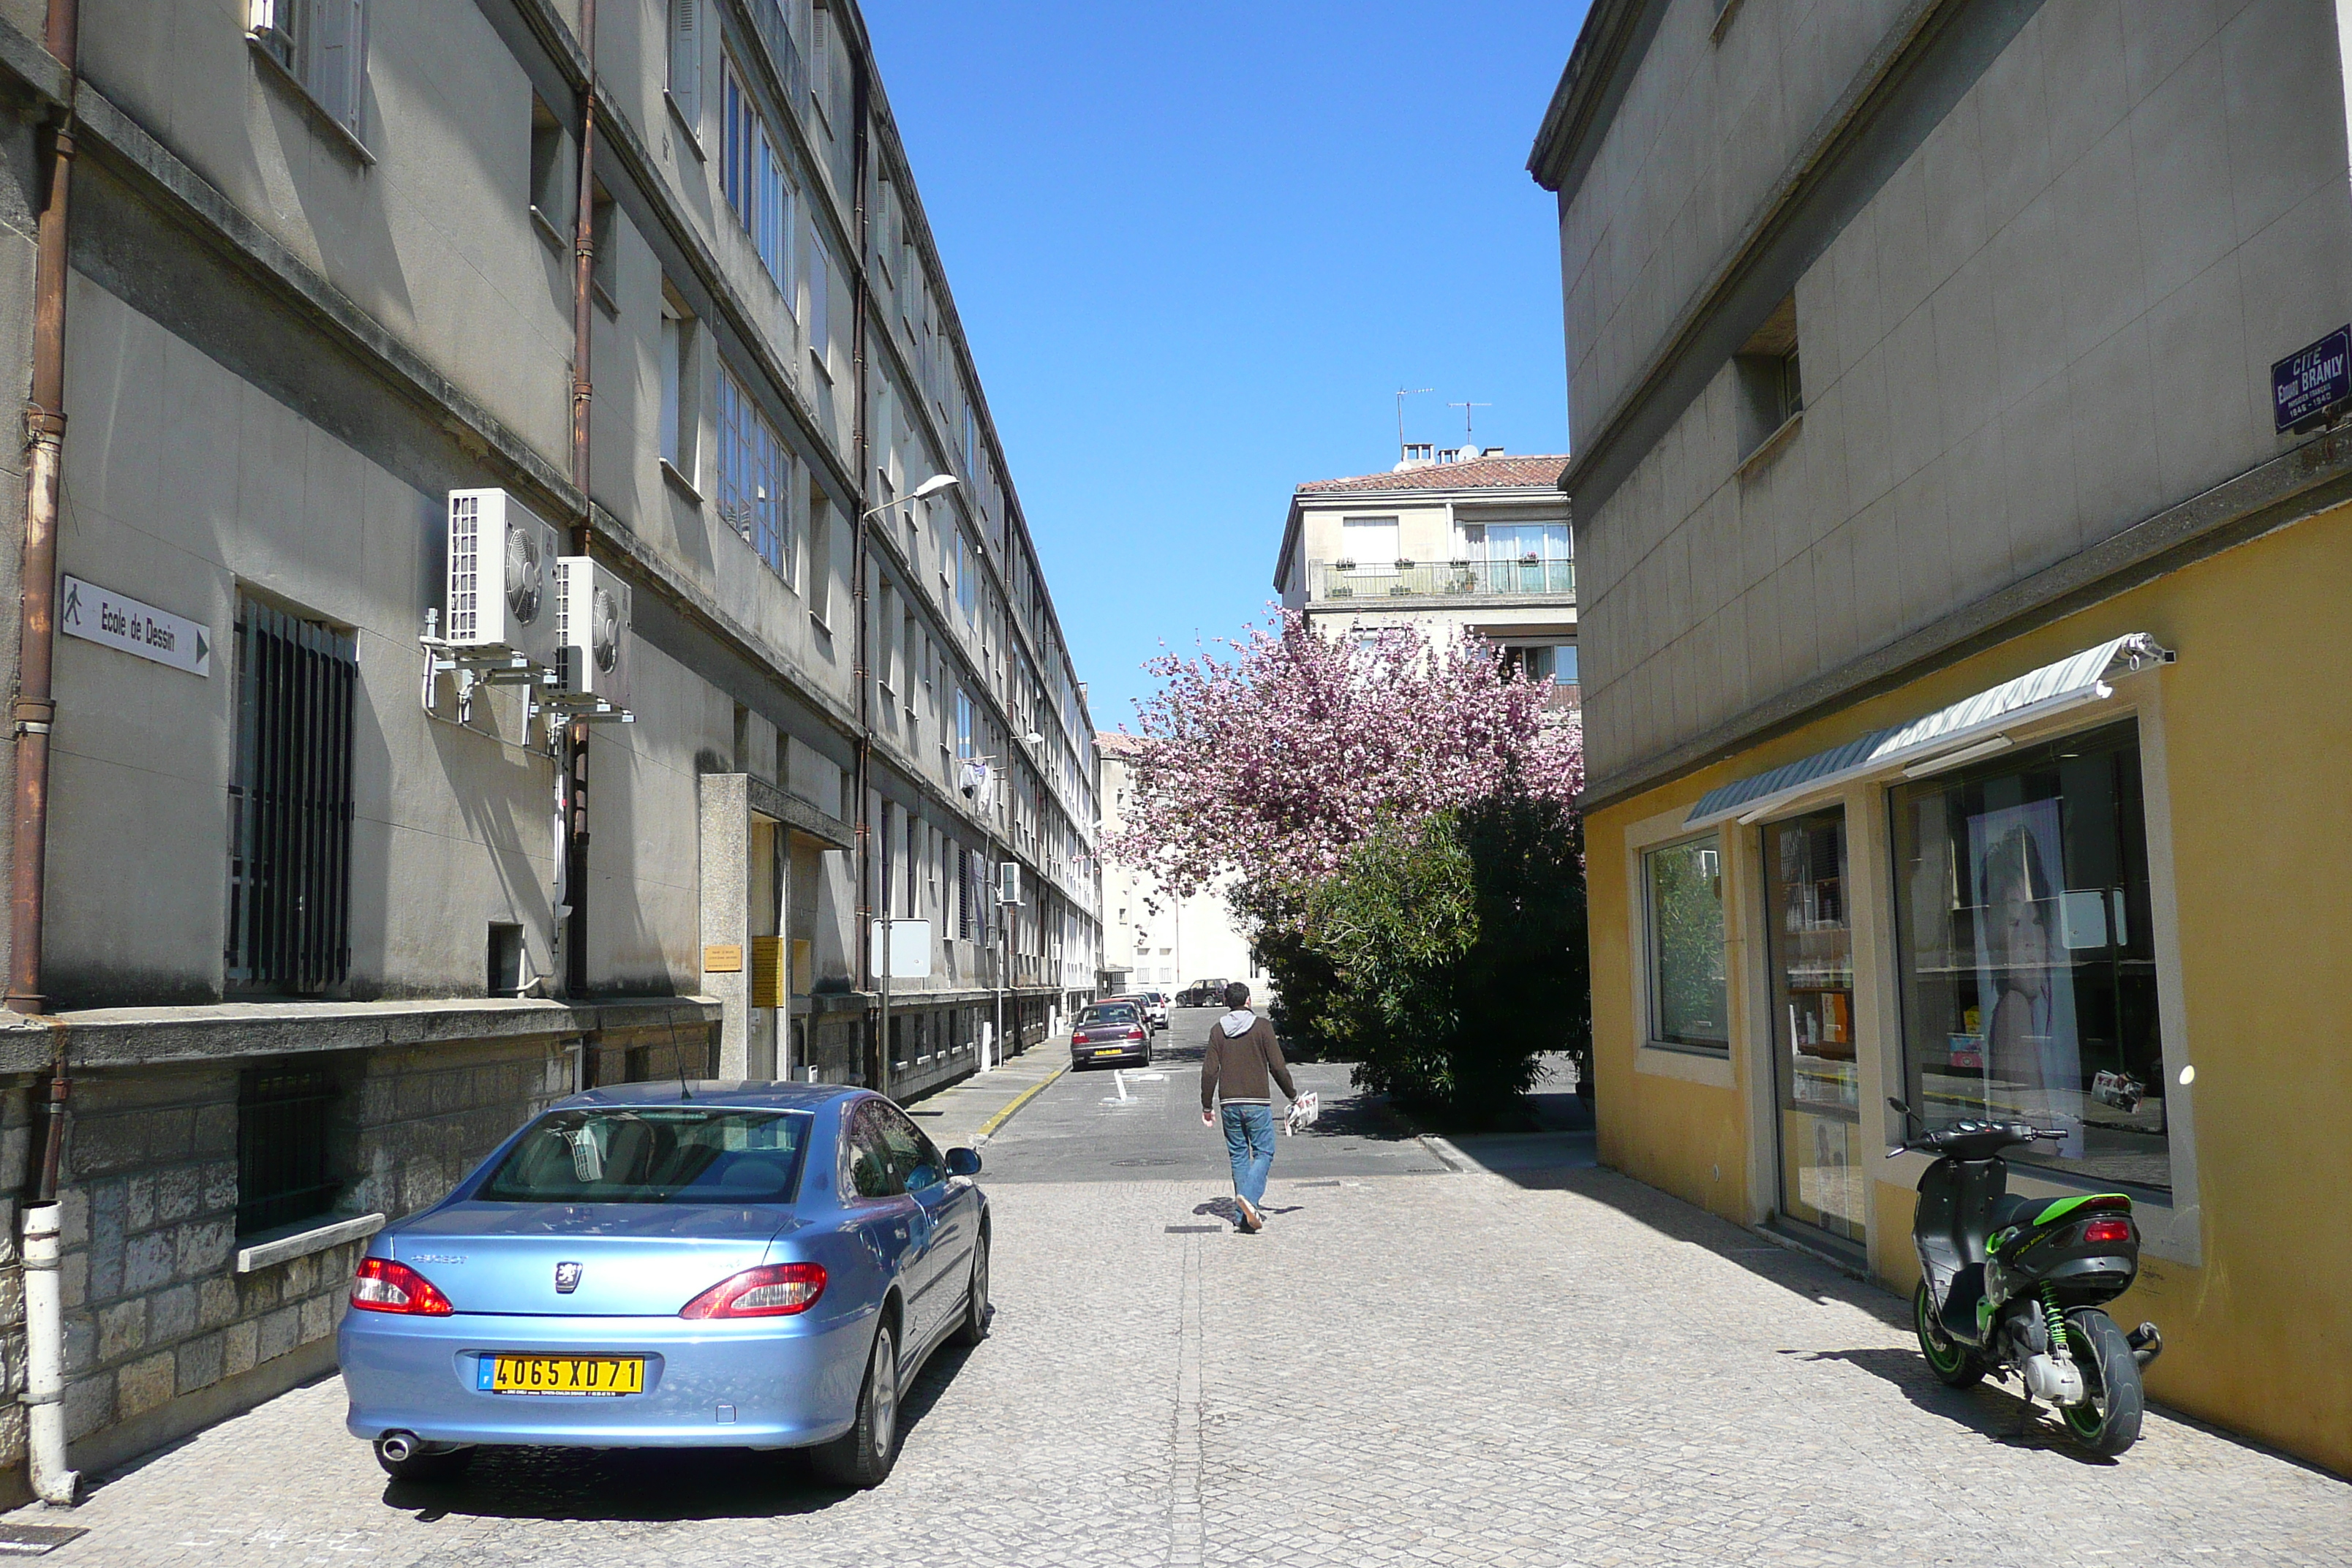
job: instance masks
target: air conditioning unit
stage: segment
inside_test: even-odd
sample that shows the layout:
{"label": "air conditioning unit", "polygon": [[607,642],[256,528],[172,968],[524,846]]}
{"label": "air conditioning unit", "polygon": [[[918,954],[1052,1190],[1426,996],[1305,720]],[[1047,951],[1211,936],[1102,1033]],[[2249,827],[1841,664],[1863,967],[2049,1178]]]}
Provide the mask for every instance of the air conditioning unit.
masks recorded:
{"label": "air conditioning unit", "polygon": [[627,707],[631,655],[631,592],[629,584],[611,571],[586,556],[565,556],[556,562],[557,637],[561,650],[562,689],[568,694],[594,698],[616,710]]}
{"label": "air conditioning unit", "polygon": [[501,489],[457,489],[449,493],[446,535],[447,572],[442,637],[454,647],[520,654],[536,665],[553,668],[559,662],[555,574],[561,543],[560,532]]}
{"label": "air conditioning unit", "polygon": [[1003,862],[999,865],[998,903],[1004,905],[1019,905],[1023,903],[1022,889],[1022,867],[1016,862]]}

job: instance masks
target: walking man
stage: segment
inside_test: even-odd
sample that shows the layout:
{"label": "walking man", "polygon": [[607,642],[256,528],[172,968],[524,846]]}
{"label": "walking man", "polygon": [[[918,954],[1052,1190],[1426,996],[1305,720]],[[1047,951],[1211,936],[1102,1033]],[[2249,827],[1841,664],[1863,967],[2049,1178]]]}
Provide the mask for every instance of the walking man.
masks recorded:
{"label": "walking man", "polygon": [[1270,1024],[1250,1010],[1248,987],[1236,982],[1224,987],[1224,1001],[1230,1011],[1212,1026],[1202,1069],[1202,1123],[1213,1125],[1213,1110],[1222,1098],[1223,1126],[1231,1161],[1242,1231],[1254,1234],[1264,1228],[1261,1206],[1273,1160],[1275,1133],[1269,1081],[1278,1084],[1289,1100],[1298,1097]]}

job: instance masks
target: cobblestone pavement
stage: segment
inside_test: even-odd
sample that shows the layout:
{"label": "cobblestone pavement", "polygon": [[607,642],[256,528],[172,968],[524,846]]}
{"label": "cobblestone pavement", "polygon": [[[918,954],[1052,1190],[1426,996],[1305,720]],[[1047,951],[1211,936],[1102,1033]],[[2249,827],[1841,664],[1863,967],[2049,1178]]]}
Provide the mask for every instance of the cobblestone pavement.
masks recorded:
{"label": "cobblestone pavement", "polygon": [[2352,1563],[2352,1486],[2159,1413],[2120,1464],[2096,1463],[2040,1425],[2021,1436],[2019,1400],[1995,1388],[1952,1394],[1927,1378],[1894,1300],[1609,1173],[1579,1169],[1511,1180],[1476,1171],[1458,1175],[1276,1181],[1269,1234],[1245,1238],[1200,1217],[1221,1187],[1201,1179],[1009,1184],[998,1188],[997,1333],[982,1350],[937,1361],[915,1394],[903,1460],[883,1489],[850,1497],[818,1489],[779,1456],[526,1453],[488,1458],[455,1488],[387,1487],[363,1447],[342,1434],[339,1384],[299,1390],[110,1480],[74,1517],[92,1532],[50,1557],[58,1564],[538,1564],[554,1568],[751,1562],[960,1565],[1779,1564]]}

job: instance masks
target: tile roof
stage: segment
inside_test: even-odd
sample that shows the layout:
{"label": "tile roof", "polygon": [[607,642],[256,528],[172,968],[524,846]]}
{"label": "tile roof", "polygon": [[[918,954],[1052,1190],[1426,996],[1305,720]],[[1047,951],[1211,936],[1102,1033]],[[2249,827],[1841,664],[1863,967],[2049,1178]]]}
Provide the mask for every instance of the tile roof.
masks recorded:
{"label": "tile roof", "polygon": [[1140,750],[1143,738],[1121,731],[1098,731],[1094,733],[1097,751],[1116,755],[1134,755]]}
{"label": "tile roof", "polygon": [[1297,487],[1300,495],[1353,492],[1485,488],[1555,487],[1570,460],[1565,454],[1483,458],[1457,463],[1427,465],[1409,469],[1305,482]]}

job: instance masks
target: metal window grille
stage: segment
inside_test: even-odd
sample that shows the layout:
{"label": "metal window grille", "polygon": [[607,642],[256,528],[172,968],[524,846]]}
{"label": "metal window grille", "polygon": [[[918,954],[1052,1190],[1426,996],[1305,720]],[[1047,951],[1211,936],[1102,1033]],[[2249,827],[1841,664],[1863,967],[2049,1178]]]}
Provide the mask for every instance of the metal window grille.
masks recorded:
{"label": "metal window grille", "polygon": [[237,1131],[239,1179],[236,1231],[241,1237],[329,1213],[342,1184],[332,1173],[330,1148],[332,1112],[339,1095],[333,1076],[323,1068],[275,1066],[247,1070],[241,1077]]}
{"label": "metal window grille", "polygon": [[287,992],[316,992],[341,982],[348,973],[352,718],[357,681],[356,645],[352,636],[251,600],[240,600],[236,632],[237,708],[235,767],[231,784],[226,975],[237,986]]}

